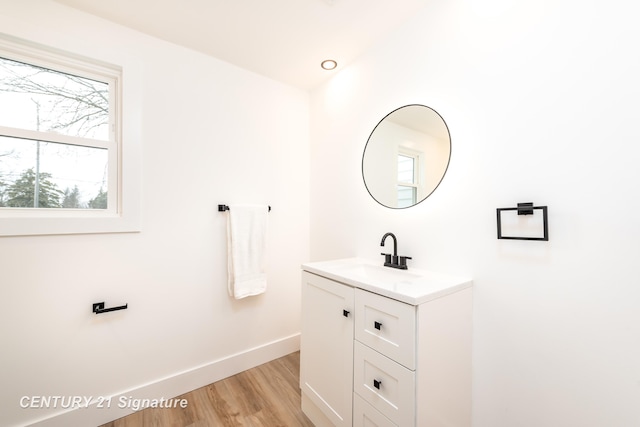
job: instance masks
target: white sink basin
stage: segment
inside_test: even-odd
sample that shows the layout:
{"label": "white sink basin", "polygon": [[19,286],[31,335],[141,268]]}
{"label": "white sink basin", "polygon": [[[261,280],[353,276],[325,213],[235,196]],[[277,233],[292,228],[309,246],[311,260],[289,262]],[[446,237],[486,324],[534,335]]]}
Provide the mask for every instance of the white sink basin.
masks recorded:
{"label": "white sink basin", "polygon": [[371,281],[400,282],[405,282],[417,279],[422,276],[420,274],[414,273],[410,270],[404,270],[387,267],[380,265],[374,265],[366,263],[347,263],[347,264],[335,266],[335,271],[345,276],[350,277],[358,278]]}
{"label": "white sink basin", "polygon": [[426,302],[471,286],[473,282],[469,279],[447,275],[424,270],[410,268],[406,270],[401,270],[383,266],[382,261],[378,264],[359,258],[348,258],[321,262],[307,263],[302,265],[303,270],[349,285],[393,298],[414,305]]}

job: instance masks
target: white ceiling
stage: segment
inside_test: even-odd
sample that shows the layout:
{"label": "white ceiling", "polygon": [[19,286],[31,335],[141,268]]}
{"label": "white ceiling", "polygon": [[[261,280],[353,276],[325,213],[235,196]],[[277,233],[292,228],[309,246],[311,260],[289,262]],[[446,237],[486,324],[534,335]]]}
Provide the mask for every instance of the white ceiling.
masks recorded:
{"label": "white ceiling", "polygon": [[108,0],[55,0],[59,3],[90,13],[151,35],[204,53],[279,81],[304,89],[310,89],[330,77],[331,72],[319,68],[323,59],[336,59],[339,70],[425,6],[429,0]]}

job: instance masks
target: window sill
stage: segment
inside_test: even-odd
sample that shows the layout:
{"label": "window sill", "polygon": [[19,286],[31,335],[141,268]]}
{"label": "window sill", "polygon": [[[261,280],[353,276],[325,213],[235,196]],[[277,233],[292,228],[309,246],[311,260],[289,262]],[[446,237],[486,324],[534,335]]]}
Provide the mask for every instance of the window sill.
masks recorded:
{"label": "window sill", "polygon": [[0,236],[24,236],[47,235],[82,234],[113,233],[140,232],[140,222],[136,215],[122,215],[90,212],[95,215],[85,215],[50,216],[10,217],[0,214]]}

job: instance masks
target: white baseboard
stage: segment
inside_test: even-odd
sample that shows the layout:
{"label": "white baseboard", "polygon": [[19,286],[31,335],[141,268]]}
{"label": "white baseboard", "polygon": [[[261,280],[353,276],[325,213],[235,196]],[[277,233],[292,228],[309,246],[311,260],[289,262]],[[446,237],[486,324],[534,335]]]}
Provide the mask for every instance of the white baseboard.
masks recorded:
{"label": "white baseboard", "polygon": [[110,396],[110,401],[102,401],[102,407],[98,407],[98,402],[86,407],[68,410],[34,422],[27,425],[35,427],[97,426],[125,416],[135,412],[135,405],[130,404],[137,399],[158,399],[162,398],[171,400],[175,397],[257,366],[299,350],[300,346],[300,333],[278,340],[178,373]]}

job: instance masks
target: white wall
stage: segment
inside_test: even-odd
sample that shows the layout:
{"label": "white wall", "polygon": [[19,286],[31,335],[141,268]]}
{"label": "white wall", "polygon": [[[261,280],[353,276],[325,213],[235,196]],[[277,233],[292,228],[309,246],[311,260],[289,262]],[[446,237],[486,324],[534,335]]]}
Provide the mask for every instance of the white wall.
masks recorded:
{"label": "white wall", "polygon": [[[640,425],[640,285],[637,275],[640,200],[637,196],[639,171],[640,62],[636,47],[640,36],[635,5],[621,0],[605,1],[550,0],[516,2],[497,0],[436,0],[421,14],[312,93],[311,253],[313,261],[358,255],[380,261],[380,237],[389,230],[397,235],[400,254],[414,257],[409,265],[474,277],[473,427],[591,427]],[[361,178],[360,161],[368,135],[384,114],[410,103],[421,103],[436,109],[448,123],[452,138],[452,159],[447,176],[431,197],[412,209],[388,210],[369,197]],[[496,240],[496,209],[530,201],[549,207],[550,242]]]}
{"label": "white wall", "polygon": [[[192,371],[191,388],[211,382],[216,375],[230,374],[285,351],[294,351],[299,330],[299,265],[309,259],[309,94],[267,79],[206,56],[140,34],[45,0],[0,0],[0,30],[5,33],[122,66],[124,71],[125,146],[128,138],[142,138],[142,233],[130,234],[82,235],[0,238],[0,426],[24,425],[56,414],[62,410],[20,409],[19,400],[24,395],[103,396],[134,390]],[[261,296],[235,302],[226,293],[226,215],[217,212],[217,203],[263,203],[271,205],[267,293]],[[110,306],[128,303],[128,310],[98,316],[91,313],[91,304],[103,300]],[[113,419],[113,411],[95,411],[90,421],[60,421],[58,425],[93,425]],[[186,385],[178,381],[157,389],[143,398],[174,397]],[[206,370],[220,360],[226,360],[223,371]]]}

